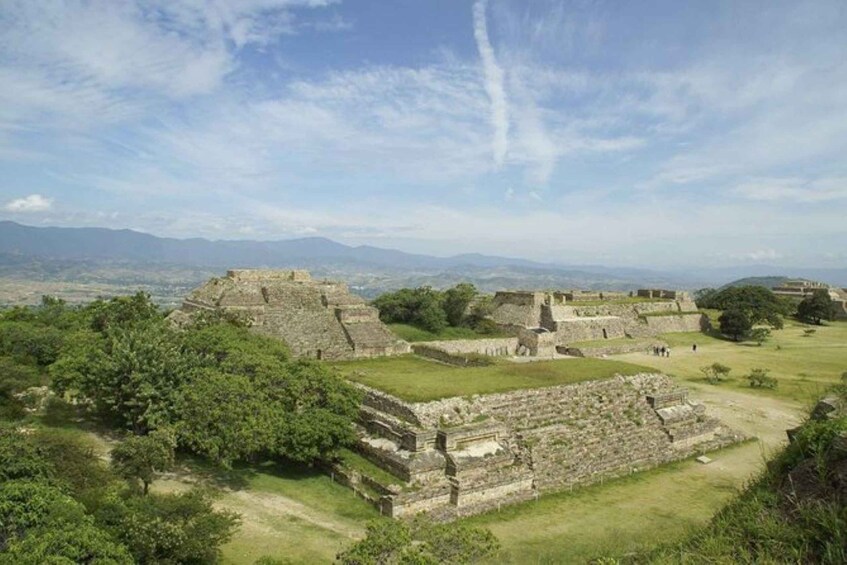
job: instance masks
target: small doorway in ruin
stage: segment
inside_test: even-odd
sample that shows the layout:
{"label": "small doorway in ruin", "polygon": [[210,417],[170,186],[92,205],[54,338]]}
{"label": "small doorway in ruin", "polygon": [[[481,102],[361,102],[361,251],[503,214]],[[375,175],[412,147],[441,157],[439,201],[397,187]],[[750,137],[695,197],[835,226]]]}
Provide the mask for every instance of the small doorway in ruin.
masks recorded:
{"label": "small doorway in ruin", "polygon": [[322,350],[320,349],[319,348],[316,352],[316,359],[318,360],[322,360]]}
{"label": "small doorway in ruin", "polygon": [[604,327],[602,330],[603,335],[603,339],[608,339],[607,332],[607,331]]}

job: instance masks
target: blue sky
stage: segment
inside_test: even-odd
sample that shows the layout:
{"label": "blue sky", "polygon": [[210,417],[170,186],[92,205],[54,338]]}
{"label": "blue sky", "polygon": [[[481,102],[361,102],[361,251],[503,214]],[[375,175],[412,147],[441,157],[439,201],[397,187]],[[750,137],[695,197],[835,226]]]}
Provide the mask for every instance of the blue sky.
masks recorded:
{"label": "blue sky", "polygon": [[846,266],[847,258],[847,3],[840,1],[691,2],[339,0],[4,0],[0,5],[0,217],[34,225],[126,227],[172,237],[276,239],[311,236],[440,255],[479,252],[558,262],[660,267],[762,263],[790,266]]}

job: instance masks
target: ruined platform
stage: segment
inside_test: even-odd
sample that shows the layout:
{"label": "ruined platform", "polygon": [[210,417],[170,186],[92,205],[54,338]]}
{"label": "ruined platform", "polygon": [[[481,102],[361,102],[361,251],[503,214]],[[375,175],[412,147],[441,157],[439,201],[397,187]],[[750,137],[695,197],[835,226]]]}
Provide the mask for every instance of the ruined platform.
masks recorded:
{"label": "ruined platform", "polygon": [[689,400],[687,390],[679,389],[667,375],[646,373],[528,390],[450,398],[428,402],[409,403],[383,392],[357,383],[365,395],[357,426],[359,441],[356,450],[369,461],[389,473],[394,481],[376,481],[365,473],[349,472],[345,479],[354,489],[367,484],[371,499],[385,515],[400,518],[424,512],[443,520],[477,513],[551,492],[621,476],[725,446],[744,439],[743,435],[708,417],[704,407]]}
{"label": "ruined platform", "polygon": [[642,289],[628,294],[611,292],[571,291],[554,292],[522,291],[496,292],[492,304],[492,319],[501,329],[515,333],[519,341],[515,354],[548,357],[568,353],[575,343],[592,341],[653,338],[663,333],[676,332],[701,332],[709,327],[708,318],[698,311],[696,304],[687,292],[669,290]]}
{"label": "ruined platform", "polygon": [[346,285],[340,282],[313,280],[307,271],[247,270],[229,270],[225,277],[215,278],[193,291],[184,301],[181,310],[188,313],[200,310],[217,310],[239,314],[247,318],[254,331],[284,340],[295,356],[334,360],[392,355],[410,352],[409,344],[397,338],[379,319],[377,310],[369,305],[360,297],[350,293]]}

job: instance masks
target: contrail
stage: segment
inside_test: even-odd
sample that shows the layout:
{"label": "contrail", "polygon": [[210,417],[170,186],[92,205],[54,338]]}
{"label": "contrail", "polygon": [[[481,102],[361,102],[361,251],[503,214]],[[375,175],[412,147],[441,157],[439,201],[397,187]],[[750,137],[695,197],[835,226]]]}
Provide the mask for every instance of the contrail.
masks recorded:
{"label": "contrail", "polygon": [[478,0],[473,7],[474,35],[483,66],[485,82],[485,89],[491,101],[491,121],[494,131],[492,143],[494,162],[498,168],[502,166],[508,146],[508,131],[509,127],[507,103],[504,85],[504,74],[496,59],[487,33],[486,16],[487,0]]}

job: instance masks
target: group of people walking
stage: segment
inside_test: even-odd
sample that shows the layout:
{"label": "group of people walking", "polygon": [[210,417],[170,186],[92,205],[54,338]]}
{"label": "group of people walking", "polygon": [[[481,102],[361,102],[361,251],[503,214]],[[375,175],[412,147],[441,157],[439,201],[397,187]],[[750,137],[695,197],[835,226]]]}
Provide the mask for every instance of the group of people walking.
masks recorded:
{"label": "group of people walking", "polygon": [[662,346],[654,345],[653,348],[654,355],[664,357],[670,357],[671,349],[667,346]]}

